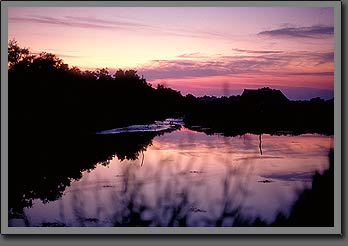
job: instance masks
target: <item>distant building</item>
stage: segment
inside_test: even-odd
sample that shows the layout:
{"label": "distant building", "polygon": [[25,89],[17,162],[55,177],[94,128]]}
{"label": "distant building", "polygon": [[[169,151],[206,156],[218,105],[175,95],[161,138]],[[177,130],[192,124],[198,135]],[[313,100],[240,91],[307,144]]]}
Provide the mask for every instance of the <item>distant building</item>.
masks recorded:
{"label": "distant building", "polygon": [[257,89],[244,89],[243,93],[242,93],[241,97],[249,101],[259,101],[273,103],[286,102],[290,100],[281,92],[282,91],[276,89],[272,89],[268,87],[263,87],[265,88]]}

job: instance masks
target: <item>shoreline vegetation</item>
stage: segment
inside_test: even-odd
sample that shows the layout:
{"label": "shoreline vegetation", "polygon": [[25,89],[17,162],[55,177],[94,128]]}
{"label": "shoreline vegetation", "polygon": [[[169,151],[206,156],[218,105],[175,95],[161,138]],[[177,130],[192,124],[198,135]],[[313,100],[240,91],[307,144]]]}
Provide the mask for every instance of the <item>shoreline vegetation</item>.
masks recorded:
{"label": "shoreline vegetation", "polygon": [[[21,48],[14,39],[8,44],[9,109],[9,198],[10,218],[22,214],[25,207],[31,207],[33,199],[39,199],[45,202],[53,201],[61,197],[66,187],[74,180],[80,179],[82,171],[94,169],[98,163],[105,165],[116,155],[119,159],[136,159],[151,143],[153,138],[164,133],[160,131],[151,131],[134,134],[95,134],[99,132],[114,129],[128,129],[133,125],[150,125],[169,118],[183,118],[183,125],[189,129],[210,134],[218,133],[228,136],[242,135],[246,133],[261,134],[294,134],[315,133],[333,136],[334,99],[326,100],[315,98],[305,101],[290,101],[278,90],[263,88],[251,91],[245,90],[242,95],[217,97],[211,96],[196,97],[190,94],[184,96],[178,91],[159,84],[156,89],[134,70],[119,70],[111,76],[106,68],[93,71],[82,71],[76,67],[71,68],[55,55],[43,52],[38,55],[32,55],[27,48]],[[332,195],[333,185],[324,178],[330,174],[330,181],[334,172],[328,170],[329,174],[317,175],[312,185],[320,179]],[[240,226],[266,226],[262,221],[248,221],[240,219]],[[289,225],[299,226],[300,221],[292,224],[281,216],[274,222],[276,226]],[[320,199],[316,190],[312,200]],[[312,203],[304,201],[306,207]],[[331,220],[324,225],[330,226]]]}
{"label": "shoreline vegetation", "polygon": [[217,133],[223,133],[228,136],[241,135],[245,133],[268,133],[287,132],[295,134],[310,133],[317,133],[329,135],[333,135],[333,113],[334,99],[326,100],[315,98],[305,101],[290,101],[281,91],[269,88],[263,88],[256,90],[245,90],[241,95],[216,97],[212,96],[195,97],[191,94],[183,96],[180,92],[159,84],[156,89],[134,70],[119,70],[111,76],[107,69],[99,69],[95,71],[82,71],[76,67],[71,68],[55,55],[43,52],[38,55],[31,55],[28,49],[19,47],[15,40],[10,40],[9,45],[9,118],[11,127],[22,133],[29,130],[36,133],[45,132],[61,134],[87,134],[99,131],[139,124],[150,124],[157,120],[180,117],[184,119],[185,127],[192,129],[197,126],[208,134]]}

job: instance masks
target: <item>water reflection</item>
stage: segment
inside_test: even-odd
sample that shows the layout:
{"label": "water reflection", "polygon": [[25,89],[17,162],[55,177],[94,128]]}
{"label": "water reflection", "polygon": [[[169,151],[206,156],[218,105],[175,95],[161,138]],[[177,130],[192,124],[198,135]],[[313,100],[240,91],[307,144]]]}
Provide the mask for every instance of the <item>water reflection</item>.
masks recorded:
{"label": "water reflection", "polygon": [[[68,166],[73,163],[67,160],[65,174],[57,177],[65,177],[66,183],[46,204],[42,196],[32,195],[32,204],[22,211],[25,218],[10,220],[10,225],[15,226],[25,223],[29,226],[226,226],[237,225],[241,218],[259,218],[268,223],[273,222],[279,212],[287,216],[300,191],[311,186],[312,177],[316,171],[323,173],[329,166],[327,154],[332,146],[333,137],[310,134],[295,136],[274,136],[263,134],[261,147],[261,135],[248,134],[236,137],[225,137],[221,135],[208,135],[184,128],[177,131],[163,134],[153,133],[111,136],[103,135],[103,139],[94,140],[89,143],[90,147],[81,151],[80,163],[84,163],[84,167],[76,166],[80,176],[74,175]],[[54,185],[62,183],[62,178],[55,180],[52,172],[52,176],[47,176]],[[50,156],[49,163],[57,163],[55,156]]]}
{"label": "water reflection", "polygon": [[14,144],[17,148],[12,148],[9,154],[12,165],[9,165],[9,207],[14,214],[21,213],[24,207],[31,207],[33,199],[39,199],[45,203],[56,200],[61,197],[65,189],[74,181],[81,179],[84,171],[89,172],[95,168],[97,164],[106,165],[116,156],[120,160],[136,160],[141,152],[145,151],[155,136],[164,133],[148,133],[144,134],[120,134],[116,136],[101,135],[83,136],[68,136],[69,141],[59,142],[51,135],[43,139],[35,144],[31,143],[33,137],[21,137],[24,141]]}

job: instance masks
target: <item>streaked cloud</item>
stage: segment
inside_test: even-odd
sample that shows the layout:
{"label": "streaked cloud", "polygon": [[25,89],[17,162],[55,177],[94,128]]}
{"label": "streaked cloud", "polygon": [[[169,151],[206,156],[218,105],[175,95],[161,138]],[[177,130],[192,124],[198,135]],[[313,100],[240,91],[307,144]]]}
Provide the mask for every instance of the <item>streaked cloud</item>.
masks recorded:
{"label": "streaked cloud", "polygon": [[283,51],[279,51],[267,50],[255,50],[241,49],[236,48],[232,49],[232,50],[242,53],[259,54],[276,54],[283,53]]}
{"label": "streaked cloud", "polygon": [[327,72],[288,72],[284,73],[284,75],[289,76],[289,75],[296,76],[333,76],[334,74],[334,72],[333,71],[329,71]]}
{"label": "streaked cloud", "polygon": [[211,56],[205,55],[204,55],[200,52],[195,52],[191,53],[187,53],[176,56],[179,58],[188,58],[192,59],[194,58],[198,59],[203,58],[208,58]]}
{"label": "streaked cloud", "polygon": [[[140,70],[150,77],[148,79],[174,78],[193,77],[200,77],[222,75],[241,75],[246,74],[250,75],[261,74],[272,74],[280,76],[287,76],[291,75],[304,76],[333,76],[333,71],[314,71],[311,69],[308,71],[302,71],[302,67],[310,67],[311,65],[320,65],[333,62],[333,52],[309,52],[305,51],[301,52],[278,52],[270,51],[263,53],[253,53],[248,51],[248,55],[234,55],[216,56],[208,58],[202,55],[198,52],[176,56],[179,59],[163,59],[153,60],[148,64],[141,67]],[[297,64],[298,68],[294,71],[288,70],[291,63],[293,67]],[[206,59],[196,59],[201,56]],[[283,71],[278,69],[283,67]],[[300,63],[305,63],[305,66]]]}
{"label": "streaked cloud", "polygon": [[15,37],[21,44],[36,50],[51,52],[64,59],[68,64],[91,70],[102,67],[127,69],[134,68],[151,83],[166,83],[186,93],[223,94],[227,91],[239,93],[244,87],[257,88],[261,86],[285,87],[290,94],[303,96],[326,95],[333,91],[334,56],[333,49],[334,41],[333,32],[334,8],[162,8],[31,8],[11,7],[8,14],[9,20],[9,38]]}
{"label": "streaked cloud", "polygon": [[316,26],[300,27],[286,27],[278,29],[274,29],[272,30],[259,32],[258,35],[265,36],[273,37],[286,38],[316,38],[329,37],[333,36],[334,31],[334,27],[332,26],[328,26],[314,25]]}
{"label": "streaked cloud", "polygon": [[217,32],[190,28],[168,27],[168,26],[164,28],[160,26],[152,25],[148,25],[143,23],[132,21],[115,19],[105,19],[92,17],[80,16],[71,16],[53,17],[41,15],[31,15],[29,16],[21,16],[9,17],[9,22],[18,22],[38,24],[47,24],[59,26],[93,29],[112,30],[122,29],[123,30],[137,32],[144,32],[148,34],[154,35],[183,37],[200,38],[219,38],[229,39],[232,37],[224,33]]}
{"label": "streaked cloud", "polygon": [[93,17],[75,16],[65,16],[66,19],[73,21],[81,22],[94,23],[105,24],[106,26],[110,25],[111,26],[120,26],[139,27],[143,27],[147,26],[147,25],[137,22],[132,21],[118,20],[108,20],[100,19]]}
{"label": "streaked cloud", "polygon": [[296,51],[298,52],[294,52],[290,55],[294,58],[299,57],[307,58],[308,60],[308,62],[315,62],[317,66],[318,65],[325,64],[325,63],[334,62],[334,53],[333,51],[325,52],[318,52],[300,51]]}
{"label": "streaked cloud", "polygon": [[34,51],[30,51],[30,54],[33,55],[39,55],[43,52],[51,53],[55,55],[59,58],[61,59],[68,58],[82,58],[86,56],[76,55],[75,55],[64,53],[58,53],[54,51],[56,50],[52,49],[48,49],[50,50],[39,51],[35,50]]}
{"label": "streaked cloud", "polygon": [[58,18],[46,16],[32,15],[34,16],[20,17],[10,17],[8,21],[21,22],[29,22],[39,24],[47,24],[64,26],[82,28],[91,28],[104,29],[119,28],[140,27],[144,27],[144,25],[140,23],[121,21],[112,21],[104,20],[96,18],[88,17],[78,17],[66,16]]}

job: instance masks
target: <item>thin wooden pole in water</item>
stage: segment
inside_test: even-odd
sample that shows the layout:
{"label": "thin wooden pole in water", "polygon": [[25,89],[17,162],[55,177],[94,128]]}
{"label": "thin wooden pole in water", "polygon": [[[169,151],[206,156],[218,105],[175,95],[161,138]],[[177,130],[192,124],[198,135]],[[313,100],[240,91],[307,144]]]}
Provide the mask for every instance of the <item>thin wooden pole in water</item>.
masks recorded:
{"label": "thin wooden pole in water", "polygon": [[259,145],[260,153],[262,156],[262,134],[260,134],[259,137]]}
{"label": "thin wooden pole in water", "polygon": [[142,157],[141,166],[143,166],[144,160],[144,151],[142,151]]}

